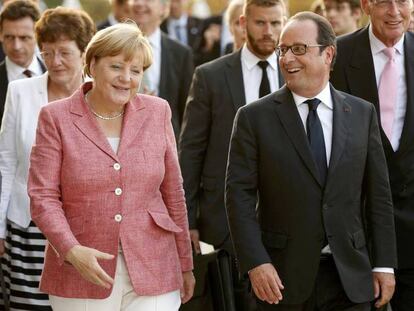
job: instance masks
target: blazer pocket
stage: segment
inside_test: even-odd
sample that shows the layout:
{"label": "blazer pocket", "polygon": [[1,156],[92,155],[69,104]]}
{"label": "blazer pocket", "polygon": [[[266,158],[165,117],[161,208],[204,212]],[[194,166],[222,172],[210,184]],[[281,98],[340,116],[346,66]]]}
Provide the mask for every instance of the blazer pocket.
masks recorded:
{"label": "blazer pocket", "polygon": [[149,210],[148,211],[155,223],[161,228],[167,231],[178,233],[182,232],[183,230],[175,224],[168,214],[164,213],[156,212]]}
{"label": "blazer pocket", "polygon": [[216,189],[217,183],[215,178],[203,176],[202,179],[202,188],[209,191],[214,191]]}
{"label": "blazer pocket", "polygon": [[287,246],[288,238],[288,236],[283,234],[271,232],[262,232],[262,240],[265,246],[271,248],[283,249]]}
{"label": "blazer pocket", "polygon": [[354,248],[359,249],[365,246],[366,244],[365,235],[363,230],[360,230],[352,234],[353,244]]}

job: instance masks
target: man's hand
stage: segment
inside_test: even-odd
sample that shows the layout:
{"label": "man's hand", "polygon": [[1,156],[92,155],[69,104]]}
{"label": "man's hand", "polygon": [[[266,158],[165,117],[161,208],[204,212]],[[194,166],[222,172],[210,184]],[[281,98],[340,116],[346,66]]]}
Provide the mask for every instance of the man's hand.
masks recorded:
{"label": "man's hand", "polygon": [[210,52],[212,49],[215,43],[220,41],[221,35],[221,25],[216,24],[212,24],[205,30],[204,34],[204,38],[205,42],[203,49],[204,52]]}
{"label": "man's hand", "polygon": [[194,291],[195,283],[195,279],[193,274],[191,270],[187,272],[183,272],[182,274],[183,278],[183,285],[180,291],[181,300],[183,304],[184,304],[190,300],[193,295]]}
{"label": "man's hand", "polygon": [[390,273],[377,272],[373,272],[374,291],[375,297],[379,299],[375,302],[375,308],[380,308],[389,302],[393,295],[395,288],[395,279],[394,274]]}
{"label": "man's hand", "polygon": [[190,237],[194,250],[196,254],[200,254],[201,252],[199,237],[199,231],[196,229],[191,229],[190,232]]}
{"label": "man's hand", "polygon": [[101,252],[95,249],[79,245],[76,245],[70,249],[66,256],[65,260],[71,263],[81,275],[84,279],[92,283],[105,288],[110,288],[114,281],[102,268],[98,263],[98,259],[105,260],[111,260],[115,257],[113,255]]}
{"label": "man's hand", "polygon": [[253,289],[257,297],[263,301],[265,301],[270,304],[278,304],[283,297],[281,292],[284,288],[282,283],[274,266],[269,263],[265,263],[249,271],[249,277],[252,284]]}
{"label": "man's hand", "polygon": [[0,256],[2,256],[5,252],[5,241],[4,239],[0,239]]}

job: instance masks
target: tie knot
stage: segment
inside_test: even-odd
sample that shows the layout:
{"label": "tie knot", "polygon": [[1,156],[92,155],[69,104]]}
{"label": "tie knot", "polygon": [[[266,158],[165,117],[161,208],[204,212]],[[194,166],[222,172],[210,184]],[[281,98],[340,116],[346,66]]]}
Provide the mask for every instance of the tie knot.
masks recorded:
{"label": "tie knot", "polygon": [[265,70],[269,64],[268,61],[260,61],[256,64],[263,70]]}
{"label": "tie knot", "polygon": [[311,99],[309,99],[304,102],[307,103],[309,108],[309,111],[316,111],[318,106],[321,102],[319,99],[315,98]]}
{"label": "tie knot", "polygon": [[23,71],[23,74],[27,77],[29,78],[32,77],[32,72],[28,69],[27,69]]}
{"label": "tie knot", "polygon": [[393,60],[395,55],[395,49],[392,47],[388,47],[390,48],[385,48],[383,51],[384,54],[391,60]]}

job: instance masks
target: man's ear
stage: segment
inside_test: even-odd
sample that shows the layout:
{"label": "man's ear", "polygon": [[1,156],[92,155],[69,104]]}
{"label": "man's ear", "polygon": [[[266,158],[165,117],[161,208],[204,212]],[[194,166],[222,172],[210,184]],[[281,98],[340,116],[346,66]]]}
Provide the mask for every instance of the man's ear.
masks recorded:
{"label": "man's ear", "polygon": [[246,16],[242,14],[241,16],[240,14],[239,20],[240,26],[244,29],[246,29],[246,23],[247,25]]}
{"label": "man's ear", "polygon": [[336,52],[336,48],[334,46],[330,45],[331,46],[327,46],[324,51],[326,55],[326,58],[325,63],[331,65],[335,56]]}
{"label": "man's ear", "polygon": [[361,0],[361,8],[364,13],[369,16],[370,14],[371,8],[370,4],[370,0]]}

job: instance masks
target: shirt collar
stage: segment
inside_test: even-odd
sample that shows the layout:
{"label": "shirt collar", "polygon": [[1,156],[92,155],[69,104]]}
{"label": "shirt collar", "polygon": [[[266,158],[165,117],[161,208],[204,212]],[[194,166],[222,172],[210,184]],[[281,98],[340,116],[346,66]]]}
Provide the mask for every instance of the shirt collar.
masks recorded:
{"label": "shirt collar", "polygon": [[175,19],[170,17],[170,21],[173,26],[177,26],[186,27],[187,23],[188,15],[183,13],[179,19]]}
{"label": "shirt collar", "polygon": [[[375,36],[372,29],[372,25],[369,25],[369,39],[371,46],[373,56],[374,55],[381,53],[387,46]],[[400,39],[394,46],[397,52],[401,55],[403,55],[404,47],[404,36],[405,38],[404,34]]]}
{"label": "shirt collar", "polygon": [[[332,110],[333,109],[331,93],[330,87],[330,83],[327,83],[326,85],[321,92],[314,97],[312,98],[316,98],[318,99],[326,106],[330,109]],[[292,93],[295,104],[298,106],[304,103],[306,100],[311,99],[299,95],[293,92]]]}
{"label": "shirt collar", "polygon": [[152,47],[156,49],[160,49],[161,47],[161,32],[160,28],[157,28],[152,34],[147,37],[148,40]]}
{"label": "shirt collar", "polygon": [[7,71],[14,77],[17,77],[23,73],[26,69],[30,70],[33,74],[34,75],[41,75],[43,72],[39,63],[39,61],[36,55],[36,53],[33,57],[32,61],[28,67],[26,68],[20,66],[11,61],[7,56],[5,59]]}
{"label": "shirt collar", "polygon": [[[241,52],[241,58],[244,63],[249,71],[260,61],[262,60],[252,53],[248,48],[246,44],[244,44],[244,45]],[[276,53],[272,53],[266,60],[267,60],[272,69],[277,70],[277,58]]]}

